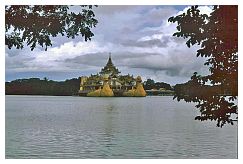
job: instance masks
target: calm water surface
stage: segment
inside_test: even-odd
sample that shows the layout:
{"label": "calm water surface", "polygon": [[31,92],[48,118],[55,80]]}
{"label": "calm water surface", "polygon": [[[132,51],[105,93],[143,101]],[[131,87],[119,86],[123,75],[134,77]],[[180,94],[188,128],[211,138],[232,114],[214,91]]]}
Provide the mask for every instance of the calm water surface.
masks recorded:
{"label": "calm water surface", "polygon": [[234,126],[228,125],[223,128],[217,128],[215,122],[205,122],[195,121],[194,118],[197,114],[193,104],[182,102],[173,101],[171,97],[118,98],[99,98],[77,97],[34,96],[6,96],[6,149],[5,147],[6,158],[237,158],[237,125]]}

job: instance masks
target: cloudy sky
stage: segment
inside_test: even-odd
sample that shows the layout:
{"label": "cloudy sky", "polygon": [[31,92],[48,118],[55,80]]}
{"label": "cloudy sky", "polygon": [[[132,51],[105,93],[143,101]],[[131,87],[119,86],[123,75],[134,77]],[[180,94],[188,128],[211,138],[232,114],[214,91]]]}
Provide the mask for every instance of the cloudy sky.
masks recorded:
{"label": "cloudy sky", "polygon": [[[123,74],[133,74],[134,76],[141,75],[143,80],[151,78],[157,81],[161,81],[172,84],[181,83],[188,81],[191,75],[196,71],[202,74],[207,74],[207,67],[203,65],[205,58],[197,58],[196,55],[197,46],[190,48],[187,47],[184,39],[171,36],[176,30],[176,24],[168,23],[168,18],[177,15],[187,8],[189,6],[156,6],[148,5],[146,6],[99,6],[94,9],[97,18],[99,22],[96,28],[91,29],[95,35],[92,39],[92,41],[84,42],[82,37],[78,37],[74,39],[70,39],[63,37],[59,37],[53,38],[53,46],[46,51],[40,47],[31,52],[29,46],[21,50],[5,48],[5,59],[6,69],[5,80],[10,81],[19,78],[24,78],[37,77],[41,78],[46,77],[53,80],[62,80],[79,77],[85,75],[96,74],[107,62],[110,51],[111,53],[113,62]],[[205,13],[210,13],[211,9],[207,6],[200,6],[201,11]],[[74,6],[73,11],[77,10]]]}

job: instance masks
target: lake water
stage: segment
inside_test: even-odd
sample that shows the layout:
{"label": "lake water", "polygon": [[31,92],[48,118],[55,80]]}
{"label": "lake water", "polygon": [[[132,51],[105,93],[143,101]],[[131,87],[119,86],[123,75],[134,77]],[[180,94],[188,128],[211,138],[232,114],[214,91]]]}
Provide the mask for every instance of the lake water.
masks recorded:
{"label": "lake water", "polygon": [[117,98],[103,98],[71,97],[65,96],[61,97],[49,96],[6,96],[6,129],[5,150],[6,158],[237,158],[237,125],[227,125],[222,128],[216,127],[216,122],[209,121],[205,122],[196,121],[194,118],[197,114],[193,104],[174,101],[170,96],[154,97],[132,98],[123,97]]}

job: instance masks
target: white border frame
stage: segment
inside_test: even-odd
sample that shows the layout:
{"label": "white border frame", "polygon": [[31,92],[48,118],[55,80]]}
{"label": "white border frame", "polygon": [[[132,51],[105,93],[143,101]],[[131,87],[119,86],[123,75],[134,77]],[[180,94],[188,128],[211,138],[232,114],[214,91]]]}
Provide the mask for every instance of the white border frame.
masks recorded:
{"label": "white border frame", "polygon": [[[38,164],[39,163],[47,162],[54,163],[52,162],[65,163],[69,162],[76,163],[84,162],[91,163],[103,163],[107,164],[112,163],[124,163],[128,162],[137,163],[141,164],[151,162],[155,163],[168,162],[185,162],[190,164],[200,163],[212,162],[227,163],[239,163],[242,159],[242,140],[239,140],[243,138],[241,128],[242,128],[240,119],[238,122],[238,159],[221,159],[216,161],[212,159],[205,159],[201,160],[195,159],[186,159],[182,160],[172,159],[154,159],[150,160],[146,159],[138,159],[134,160],[130,159],[117,160],[113,159],[108,160],[102,159],[92,159],[70,160],[65,160],[59,159],[54,161],[52,160],[29,160],[25,159],[17,160],[5,159],[5,54],[5,49],[4,44],[5,40],[3,40],[5,31],[4,32],[5,21],[1,21],[1,25],[2,29],[0,33],[1,41],[1,52],[0,58],[1,74],[0,78],[1,84],[1,98],[0,102],[1,106],[0,115],[0,127],[1,131],[0,140],[0,157],[1,163],[13,163],[18,162],[29,163],[33,164],[33,162]],[[242,16],[242,8],[240,4],[240,0],[208,0],[208,2],[205,0],[198,1],[200,0],[112,0],[114,1],[108,0],[70,0],[66,1],[62,0],[43,0],[39,1],[27,0],[18,1],[14,0],[9,0],[1,3],[1,11],[0,9],[1,20],[5,20],[4,13],[4,9],[5,5],[12,4],[18,5],[19,4],[28,4],[32,5],[36,4],[41,5],[47,5],[45,4],[54,5],[59,4],[78,5],[82,4],[87,5],[91,4],[94,5],[152,5],[217,5],[239,5],[238,9],[239,13],[239,20],[238,18],[239,26],[239,36],[243,36],[242,33],[242,24],[241,20]],[[238,101],[239,109],[239,117],[242,110],[241,108],[241,104],[242,100],[241,93],[242,89],[241,85],[239,85],[239,97]],[[242,41],[240,37],[239,38],[239,53],[242,52],[240,44]],[[239,84],[243,84],[242,78],[241,78],[239,73]],[[240,64],[239,65],[239,72],[243,72]],[[239,63],[241,62],[241,56],[239,55]]]}

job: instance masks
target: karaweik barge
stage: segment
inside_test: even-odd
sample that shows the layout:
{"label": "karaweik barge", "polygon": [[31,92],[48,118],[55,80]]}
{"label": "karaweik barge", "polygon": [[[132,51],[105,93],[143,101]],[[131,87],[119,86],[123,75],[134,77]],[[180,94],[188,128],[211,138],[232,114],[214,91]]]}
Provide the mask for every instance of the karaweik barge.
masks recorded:
{"label": "karaweik barge", "polygon": [[88,76],[90,77],[84,76],[80,77],[81,81],[80,82],[80,88],[79,93],[78,91],[79,96],[102,97],[124,96],[133,97],[145,97],[146,93],[144,89],[142,84],[142,80],[141,76],[137,76],[136,78],[129,74],[125,75],[121,75],[120,72],[113,63],[111,58],[111,54],[109,54],[109,58],[107,64],[102,68],[100,72],[95,75]]}

